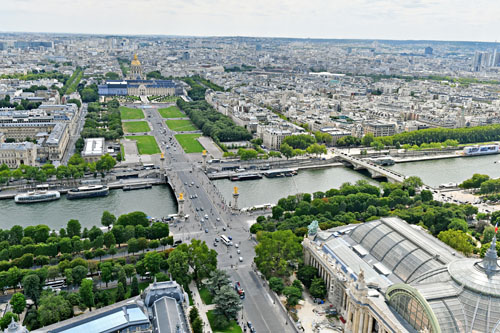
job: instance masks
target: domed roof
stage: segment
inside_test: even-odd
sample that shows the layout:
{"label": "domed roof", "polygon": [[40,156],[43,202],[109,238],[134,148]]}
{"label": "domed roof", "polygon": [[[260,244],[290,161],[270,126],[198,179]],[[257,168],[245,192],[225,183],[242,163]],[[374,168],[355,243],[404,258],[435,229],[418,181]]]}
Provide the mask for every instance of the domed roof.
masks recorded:
{"label": "domed roof", "polygon": [[141,66],[141,64],[139,60],[138,59],[137,54],[134,54],[134,57],[132,61],[131,62],[131,66]]}
{"label": "domed roof", "polygon": [[483,260],[471,259],[464,259],[453,262],[448,266],[448,270],[451,276],[458,284],[484,295],[488,295],[496,297],[500,297],[500,272],[496,250],[496,235],[492,241],[490,246]]}

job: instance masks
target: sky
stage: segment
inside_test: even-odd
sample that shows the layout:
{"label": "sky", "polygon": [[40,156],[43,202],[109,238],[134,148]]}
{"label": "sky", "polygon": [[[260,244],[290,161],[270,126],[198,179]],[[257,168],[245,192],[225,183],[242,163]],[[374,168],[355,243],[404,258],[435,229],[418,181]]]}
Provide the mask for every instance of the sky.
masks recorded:
{"label": "sky", "polygon": [[483,41],[493,42],[500,39],[500,1],[496,0],[287,0],[0,0],[0,31],[85,33],[126,35],[131,34],[207,36],[230,36],[380,39]]}

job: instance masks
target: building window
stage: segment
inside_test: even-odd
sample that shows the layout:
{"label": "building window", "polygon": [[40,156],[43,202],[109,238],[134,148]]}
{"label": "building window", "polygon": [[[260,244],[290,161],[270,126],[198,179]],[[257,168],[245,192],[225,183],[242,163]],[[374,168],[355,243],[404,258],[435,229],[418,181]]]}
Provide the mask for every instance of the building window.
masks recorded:
{"label": "building window", "polygon": [[390,298],[389,302],[391,307],[396,311],[413,327],[418,331],[421,331],[425,329],[432,333],[433,329],[429,319],[422,305],[409,293],[403,290],[398,290],[396,294]]}

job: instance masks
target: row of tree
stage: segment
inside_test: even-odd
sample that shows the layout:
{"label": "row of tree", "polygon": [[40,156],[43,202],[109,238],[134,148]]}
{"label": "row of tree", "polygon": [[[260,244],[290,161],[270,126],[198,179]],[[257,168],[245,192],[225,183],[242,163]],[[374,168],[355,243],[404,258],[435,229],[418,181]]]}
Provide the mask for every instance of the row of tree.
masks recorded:
{"label": "row of tree", "polygon": [[[252,226],[250,231],[254,233],[261,231],[284,231],[291,232],[300,237],[307,233],[307,227],[313,220],[317,220],[321,229],[326,229],[347,224],[368,221],[390,215],[397,216],[412,224],[417,224],[429,230],[433,235],[438,236],[441,232],[449,230],[460,230],[464,232],[469,232],[467,220],[477,213],[477,208],[471,205],[458,205],[434,201],[432,192],[425,190],[416,193],[422,182],[418,177],[410,177],[402,184],[381,183],[381,188],[369,184],[365,181],[359,181],[354,185],[347,183],[343,184],[339,189],[332,189],[325,192],[306,193],[280,199],[277,204],[272,210],[272,215],[268,218],[261,216],[257,219],[257,223]],[[271,274],[277,271],[290,269],[288,267],[279,265],[278,256],[266,265],[267,269],[263,267],[263,274]],[[269,248],[264,241],[259,246]],[[277,241],[269,241],[270,245]],[[257,264],[261,259],[256,259]]]}
{"label": "row of tree", "polygon": [[25,179],[40,182],[44,182],[54,176],[58,179],[81,178],[87,173],[95,174],[97,172],[103,173],[112,169],[116,165],[116,160],[108,154],[103,155],[98,161],[87,163],[79,154],[75,154],[70,159],[67,166],[63,165],[60,165],[56,168],[52,163],[45,164],[40,167],[21,165],[19,168],[12,170],[5,164],[0,165],[0,184],[4,184],[12,180]]}
{"label": "row of tree", "polygon": [[177,99],[177,106],[183,110],[190,118],[193,123],[199,128],[200,128],[205,136],[209,136],[218,143],[232,141],[242,141],[249,140],[253,137],[246,129],[240,126],[236,126],[230,118],[218,112],[209,104],[204,100],[187,103],[181,99]]}

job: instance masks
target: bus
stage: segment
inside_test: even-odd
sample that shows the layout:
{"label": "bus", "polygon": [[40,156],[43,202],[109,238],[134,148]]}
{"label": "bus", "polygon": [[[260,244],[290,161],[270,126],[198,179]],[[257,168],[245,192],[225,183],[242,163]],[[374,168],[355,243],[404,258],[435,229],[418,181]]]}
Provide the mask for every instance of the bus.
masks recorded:
{"label": "bus", "polygon": [[155,168],[155,165],[153,164],[143,164],[143,169],[146,170],[150,170]]}
{"label": "bus", "polygon": [[220,238],[223,243],[227,246],[230,246],[231,244],[231,243],[227,236],[223,235],[221,235]]}

